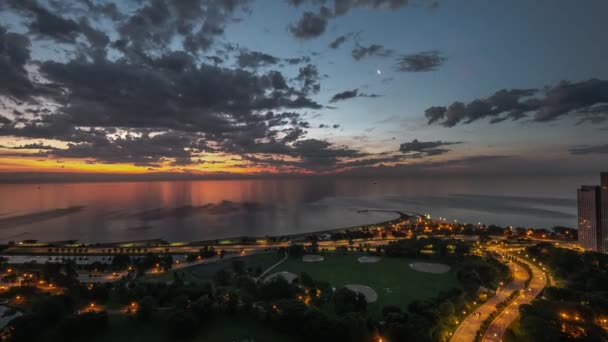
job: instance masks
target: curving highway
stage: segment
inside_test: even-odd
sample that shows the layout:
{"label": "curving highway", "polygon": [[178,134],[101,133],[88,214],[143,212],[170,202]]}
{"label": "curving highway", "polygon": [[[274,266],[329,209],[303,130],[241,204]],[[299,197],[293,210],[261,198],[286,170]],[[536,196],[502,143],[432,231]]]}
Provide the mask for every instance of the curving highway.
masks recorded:
{"label": "curving highway", "polygon": [[529,276],[526,270],[514,263],[511,262],[507,264],[513,276],[513,280],[500,289],[495,296],[491,298],[479,307],[467,317],[464,319],[452,336],[451,342],[469,341],[473,341],[484,320],[492,313],[496,310],[496,305],[506,299],[515,291],[523,289],[525,283]]}
{"label": "curving highway", "polygon": [[497,317],[493,321],[488,328],[482,339],[483,342],[497,342],[501,341],[504,334],[513,321],[517,319],[519,315],[519,307],[523,304],[528,304],[537,296],[538,296],[545,286],[546,282],[546,275],[537,267],[533,264],[517,257],[518,262],[527,264],[532,269],[532,279],[528,288],[523,290],[519,296]]}

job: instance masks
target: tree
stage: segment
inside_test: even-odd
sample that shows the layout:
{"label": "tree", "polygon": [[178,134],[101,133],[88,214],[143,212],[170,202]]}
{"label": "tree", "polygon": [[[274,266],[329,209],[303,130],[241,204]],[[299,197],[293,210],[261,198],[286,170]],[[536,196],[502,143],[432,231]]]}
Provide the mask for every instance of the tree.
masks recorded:
{"label": "tree", "polygon": [[265,300],[289,299],[294,297],[295,293],[294,287],[286,280],[282,277],[279,276],[274,278],[270,281],[263,283],[260,288],[261,293],[261,297]]}
{"label": "tree", "polygon": [[106,330],[108,326],[108,317],[107,312],[103,311],[101,312],[90,312],[77,315],[70,315],[61,321],[55,330],[54,341],[60,342],[67,341],[78,341],[87,340],[92,336],[99,334]]}
{"label": "tree", "polygon": [[218,285],[223,286],[227,286],[229,285],[231,281],[231,277],[229,273],[229,272],[224,269],[220,269],[215,275],[215,281]]}
{"label": "tree", "polygon": [[171,269],[173,264],[173,257],[169,254],[165,254],[167,255],[162,256],[160,262],[162,267],[165,272]]}
{"label": "tree", "polygon": [[346,313],[345,315],[340,317],[339,322],[344,328],[344,331],[348,336],[346,340],[353,342],[358,342],[369,341],[369,331],[366,322],[364,318],[361,314],[357,313]]}
{"label": "tree", "polygon": [[139,302],[139,306],[137,312],[137,318],[143,321],[149,321],[157,310],[157,302],[155,298],[150,296],[146,296]]}
{"label": "tree", "polygon": [[186,338],[194,336],[196,332],[198,324],[198,320],[191,312],[185,311],[177,311],[170,316],[167,321],[168,325],[168,330],[170,335],[175,338]]}
{"label": "tree", "polygon": [[288,255],[291,257],[297,258],[303,256],[305,252],[305,249],[303,245],[297,244],[293,244],[288,247]]}
{"label": "tree", "polygon": [[367,303],[363,294],[352,291],[345,287],[337,290],[334,294],[334,306],[335,310],[338,315],[344,314],[350,312],[365,312],[367,305]]}
{"label": "tree", "polygon": [[173,306],[177,309],[183,310],[187,309],[187,308],[190,303],[190,302],[187,295],[183,294],[179,294],[173,298]]}
{"label": "tree", "polygon": [[112,268],[116,270],[121,270],[125,269],[129,266],[131,262],[131,258],[127,255],[123,254],[119,254],[115,256],[114,257],[111,264]]}
{"label": "tree", "polygon": [[217,304],[213,301],[211,297],[204,295],[195,301],[192,306],[192,310],[200,320],[205,320],[209,319],[213,317],[217,310]]}
{"label": "tree", "polygon": [[304,272],[303,271],[300,275],[299,280],[300,284],[303,286],[310,288],[314,286],[314,281],[311,276]]}
{"label": "tree", "polygon": [[232,268],[234,272],[238,275],[241,275],[245,273],[245,264],[242,260],[234,259],[233,259],[231,263]]}
{"label": "tree", "polygon": [[392,305],[387,305],[382,308],[382,316],[385,320],[390,314],[401,314],[402,312],[402,311],[398,306]]}
{"label": "tree", "polygon": [[311,254],[312,253],[314,254],[318,253],[319,249],[319,245],[317,241],[315,240],[314,239],[311,243],[309,250]]}

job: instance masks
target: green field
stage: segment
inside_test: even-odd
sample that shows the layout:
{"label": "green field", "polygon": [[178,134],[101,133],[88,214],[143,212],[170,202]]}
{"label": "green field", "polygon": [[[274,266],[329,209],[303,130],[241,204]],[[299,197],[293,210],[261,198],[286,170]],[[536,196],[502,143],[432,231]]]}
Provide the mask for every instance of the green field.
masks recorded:
{"label": "green field", "polygon": [[[305,272],[315,279],[327,281],[337,288],[349,284],[360,284],[372,287],[378,294],[378,302],[369,305],[368,312],[378,318],[382,308],[387,305],[395,305],[406,308],[409,303],[415,300],[435,297],[439,292],[458,286],[454,272],[450,272],[443,274],[433,274],[414,271],[408,265],[415,260],[403,258],[395,258],[383,257],[380,262],[367,264],[360,263],[356,260],[362,254],[348,254],[324,253],[325,260],[317,263],[310,263],[302,262],[300,258],[289,258],[270,273],[285,271],[299,274]],[[213,277],[221,268],[231,269],[231,259],[216,263],[195,266],[177,270],[186,282],[200,282],[213,281]],[[245,268],[260,269],[265,270],[280,260],[275,252],[246,256],[238,259],[245,262]],[[143,281],[169,281],[173,279],[172,271],[158,275],[145,275]],[[329,313],[333,312],[332,307],[327,307],[325,311]]]}
{"label": "green field", "polygon": [[423,299],[436,296],[439,292],[458,286],[454,271],[442,274],[434,274],[415,271],[409,267],[409,263],[416,261],[411,259],[383,257],[380,262],[367,264],[359,263],[357,258],[362,255],[354,254],[346,254],[324,253],[325,260],[321,262],[311,263],[302,262],[300,258],[289,258],[270,273],[282,271],[292,272],[299,275],[302,271],[308,274],[314,279],[327,281],[337,288],[349,284],[360,284],[372,287],[378,294],[378,302],[369,305],[368,312],[378,318],[382,308],[387,305],[395,305],[405,308],[411,302],[417,299]]}
{"label": "green field", "polygon": [[[184,340],[180,340],[185,342],[206,341],[228,342],[237,341],[258,341],[271,342],[288,341],[289,337],[283,336],[264,326],[259,322],[252,318],[242,317],[219,317],[200,325],[200,330],[195,338]],[[163,342],[172,340],[167,333],[166,321],[143,323],[131,318],[121,315],[110,315],[109,328],[107,332],[90,340],[92,342],[104,342],[108,341],[117,342]]]}
{"label": "green field", "polygon": [[[141,281],[151,281],[164,282],[174,280],[173,272],[178,272],[185,282],[203,282],[212,281],[214,276],[219,270],[227,268],[231,269],[232,259],[227,259],[216,263],[204,264],[171,271],[160,274],[149,274],[143,277]],[[277,256],[276,252],[270,252],[266,253],[249,255],[237,258],[245,263],[245,270],[250,268],[254,270],[259,268],[263,271],[272,266],[281,259]]]}

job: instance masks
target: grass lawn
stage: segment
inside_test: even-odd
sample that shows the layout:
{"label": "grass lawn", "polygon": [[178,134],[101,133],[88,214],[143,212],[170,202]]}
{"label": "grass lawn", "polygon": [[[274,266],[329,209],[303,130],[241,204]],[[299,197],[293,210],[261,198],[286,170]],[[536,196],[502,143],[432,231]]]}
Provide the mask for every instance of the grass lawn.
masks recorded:
{"label": "grass lawn", "polygon": [[[149,274],[143,277],[141,281],[151,281],[164,282],[174,280],[173,272],[178,272],[186,282],[201,282],[212,281],[215,274],[220,270],[225,268],[230,270],[232,266],[232,259],[227,259],[219,262],[194,266],[167,272],[160,274]],[[237,258],[245,263],[245,269],[248,270],[250,268],[254,270],[258,269],[265,270],[277,262],[281,259],[276,252],[265,253],[249,255]]]}
{"label": "grass lawn", "polygon": [[[206,341],[228,342],[237,341],[259,341],[270,342],[289,341],[288,337],[279,334],[255,321],[246,317],[219,317],[215,319],[202,324],[200,331],[195,338],[184,340],[180,340],[185,342]],[[103,335],[90,339],[91,342],[103,342],[107,341],[118,342],[161,342],[172,341],[167,332],[166,322],[163,321],[146,323],[135,320],[122,315],[110,315],[109,330]]]}
{"label": "grass lawn", "polygon": [[416,260],[401,258],[392,258],[384,257],[378,263],[359,263],[357,259],[362,254],[346,254],[324,253],[325,260],[321,262],[314,262],[310,263],[302,262],[300,258],[289,258],[270,273],[282,271],[288,271],[299,275],[302,272],[307,272],[313,279],[329,281],[336,288],[349,284],[360,284],[372,287],[378,293],[378,302],[368,305],[368,312],[375,317],[379,317],[382,308],[387,305],[396,305],[404,309],[411,302],[417,299],[423,299],[436,296],[440,291],[449,289],[458,286],[455,275],[452,271],[442,274],[435,274],[419,272],[410,268],[409,263]]}

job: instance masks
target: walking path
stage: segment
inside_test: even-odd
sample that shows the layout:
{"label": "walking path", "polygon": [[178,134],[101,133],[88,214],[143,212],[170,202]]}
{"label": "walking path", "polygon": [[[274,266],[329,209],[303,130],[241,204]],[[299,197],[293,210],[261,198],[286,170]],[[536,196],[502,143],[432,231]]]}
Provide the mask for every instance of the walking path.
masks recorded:
{"label": "walking path", "polygon": [[259,280],[264,278],[266,274],[267,274],[272,270],[281,264],[288,258],[288,254],[286,252],[284,258],[279,261],[266,270],[259,276],[256,278],[254,278],[255,281],[259,281]]}

